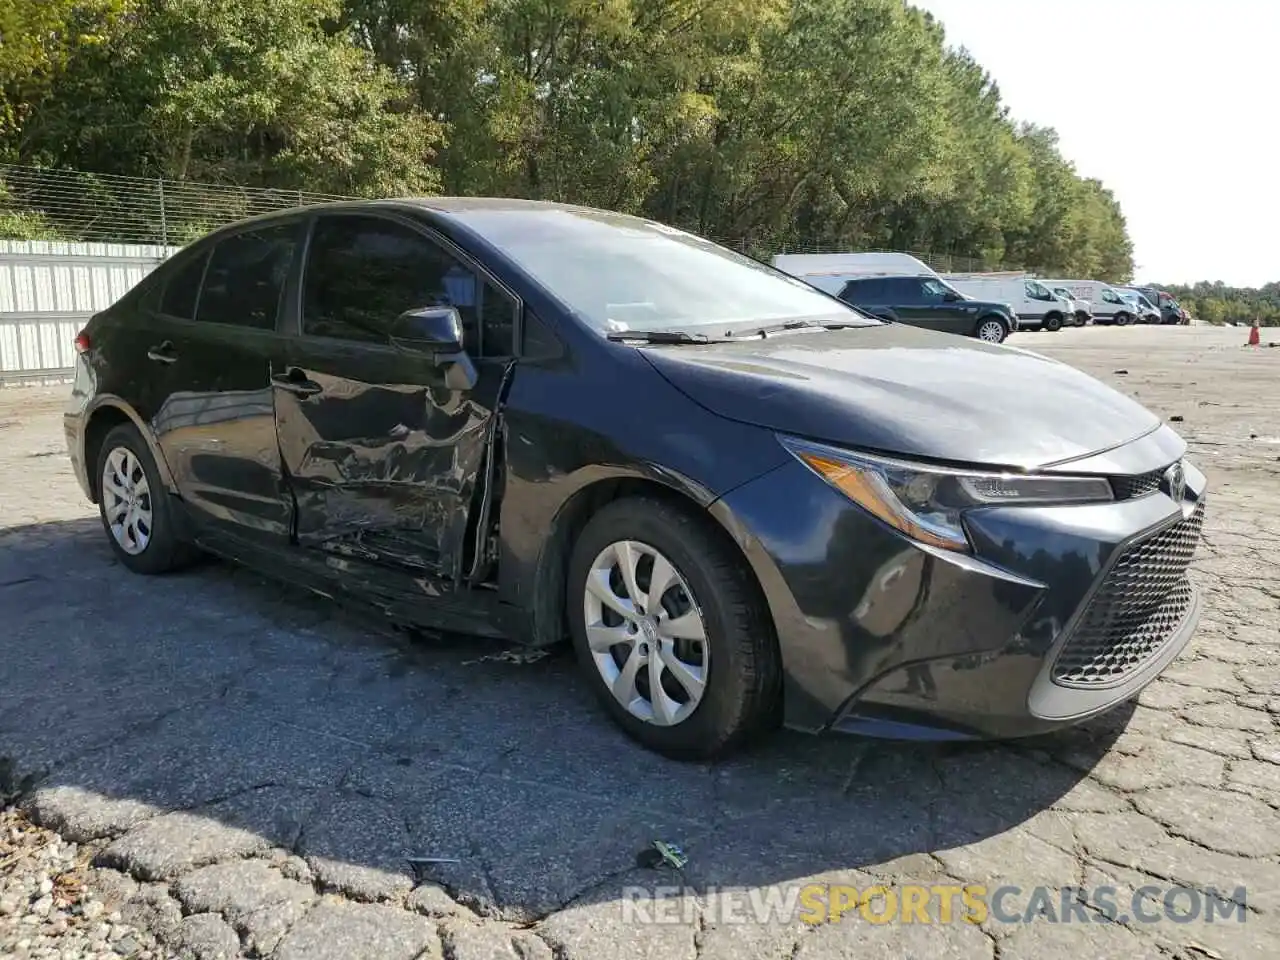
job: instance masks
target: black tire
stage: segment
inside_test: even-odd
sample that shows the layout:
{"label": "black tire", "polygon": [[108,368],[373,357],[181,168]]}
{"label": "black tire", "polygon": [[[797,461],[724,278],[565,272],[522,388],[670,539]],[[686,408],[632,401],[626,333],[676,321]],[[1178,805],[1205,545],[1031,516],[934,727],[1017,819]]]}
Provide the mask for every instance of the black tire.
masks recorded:
{"label": "black tire", "polygon": [[[578,537],[569,562],[566,600],[572,637],[583,671],[604,707],[630,737],[653,751],[678,760],[707,760],[729,754],[751,736],[776,724],[781,697],[780,655],[769,612],[746,564],[694,514],[654,498],[636,497],[610,502],[591,519]],[[584,600],[588,575],[598,555],[613,543],[638,540],[664,555],[687,583],[705,627],[707,656],[705,687],[701,700],[686,719],[669,726],[658,725],[633,715],[613,695],[595,663],[587,641]]]}
{"label": "black tire", "polygon": [[1128,326],[1133,322],[1133,318],[1129,313],[1121,312],[1114,315],[1114,324],[1120,326]]}
{"label": "black tire", "polygon": [[1043,329],[1049,332],[1057,332],[1062,328],[1063,322],[1061,315],[1054,313],[1050,313],[1044,317],[1043,324]]}
{"label": "black tire", "polygon": [[[975,326],[973,335],[978,339],[992,343],[1003,343],[1010,333],[1009,327],[1004,319],[993,314],[982,317]],[[994,330],[995,326],[999,326],[1000,332],[998,339],[991,338],[994,334],[989,332]],[[984,336],[984,331],[988,331],[989,336]]]}
{"label": "black tire", "polygon": [[[95,483],[98,487],[100,517],[108,540],[118,560],[132,572],[147,575],[159,575],[187,567],[200,556],[195,548],[181,539],[179,523],[172,500],[163,484],[148,445],[132,424],[122,424],[109,431],[101,445],[96,465]],[[110,495],[102,487],[108,461],[115,452],[122,449],[128,451],[134,459],[137,468],[146,476],[147,492],[144,497],[150,510],[151,520],[148,540],[140,552],[130,553],[123,548],[112,530],[112,519],[108,515]]]}

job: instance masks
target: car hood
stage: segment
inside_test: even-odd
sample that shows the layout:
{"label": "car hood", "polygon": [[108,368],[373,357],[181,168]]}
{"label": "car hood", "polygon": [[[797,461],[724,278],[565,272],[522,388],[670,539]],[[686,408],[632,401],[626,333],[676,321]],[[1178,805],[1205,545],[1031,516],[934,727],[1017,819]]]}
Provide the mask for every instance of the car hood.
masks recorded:
{"label": "car hood", "polygon": [[1116,447],[1158,428],[1160,419],[1124,395],[1072,367],[1028,351],[896,324],[882,326],[786,334],[770,338],[670,347],[638,347],[661,375],[689,398],[720,416],[799,436],[863,450],[960,463],[1029,468],[1042,467]]}

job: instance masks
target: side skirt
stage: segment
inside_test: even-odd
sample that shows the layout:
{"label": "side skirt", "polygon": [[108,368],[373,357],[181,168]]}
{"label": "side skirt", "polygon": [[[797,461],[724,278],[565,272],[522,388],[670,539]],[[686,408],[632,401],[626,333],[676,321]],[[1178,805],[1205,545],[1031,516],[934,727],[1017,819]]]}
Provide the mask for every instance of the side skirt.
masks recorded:
{"label": "side skirt", "polygon": [[527,642],[519,625],[528,618],[498,601],[496,590],[456,587],[448,582],[388,569],[385,565],[369,563],[356,558],[327,555],[289,544],[276,550],[223,533],[202,529],[193,537],[198,546],[212,554],[247,567],[268,578],[290,584],[339,603],[354,601],[381,611],[392,625],[441,630],[521,643]]}

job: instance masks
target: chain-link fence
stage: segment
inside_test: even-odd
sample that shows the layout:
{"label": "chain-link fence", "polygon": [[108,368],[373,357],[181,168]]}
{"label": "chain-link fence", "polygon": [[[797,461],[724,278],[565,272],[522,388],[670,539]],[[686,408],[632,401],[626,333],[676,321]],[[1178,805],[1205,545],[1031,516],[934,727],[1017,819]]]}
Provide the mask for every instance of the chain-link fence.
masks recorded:
{"label": "chain-link fence", "polygon": [[0,239],[96,242],[181,246],[226,223],[279,209],[348,198],[302,191],[268,189],[35,168],[0,164]]}
{"label": "chain-link fence", "polygon": [[[181,246],[219,226],[247,217],[284,208],[350,198],[317,193],[46,169],[0,164],[0,239],[100,242]],[[787,240],[759,234],[749,237],[713,237],[718,242],[764,261],[778,254],[830,253],[849,252],[848,246]],[[939,272],[974,272],[1001,267],[970,257],[931,252],[909,252]]]}

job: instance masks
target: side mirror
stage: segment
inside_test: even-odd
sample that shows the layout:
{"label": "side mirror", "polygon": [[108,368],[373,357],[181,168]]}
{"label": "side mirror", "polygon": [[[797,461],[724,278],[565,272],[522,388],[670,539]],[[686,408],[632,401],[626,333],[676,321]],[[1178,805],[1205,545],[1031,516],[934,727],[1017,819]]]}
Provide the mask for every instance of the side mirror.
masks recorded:
{"label": "side mirror", "polygon": [[406,311],[397,318],[392,327],[392,338],[397,344],[412,349],[429,350],[440,352],[457,352],[462,350],[463,330],[460,314],[456,308],[449,306],[435,306]]}
{"label": "side mirror", "polygon": [[958,302],[963,298],[956,291],[949,290],[944,293],[943,298],[944,302]]}
{"label": "side mirror", "polygon": [[445,368],[445,386],[452,390],[471,390],[476,384],[478,377],[474,364],[463,348],[464,333],[460,314],[456,308],[449,306],[435,306],[407,311],[399,316],[392,326],[391,344],[402,351],[428,356],[435,365]]}

